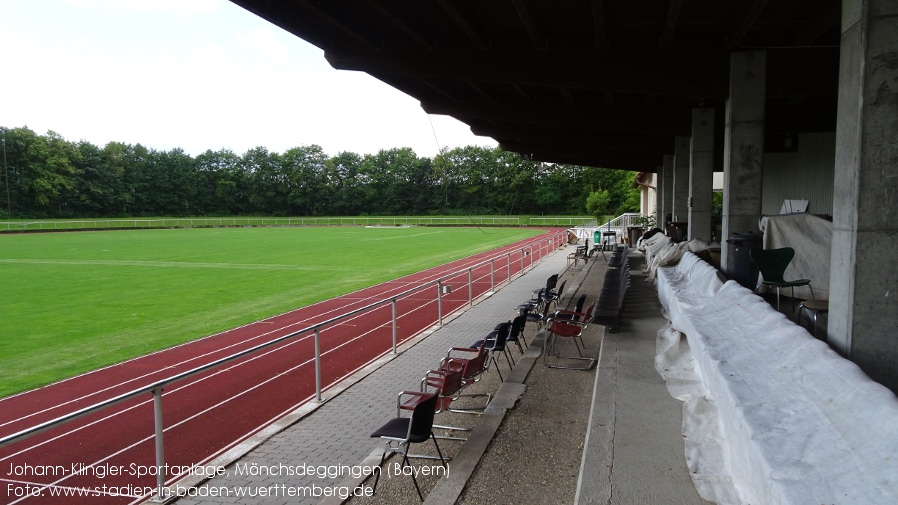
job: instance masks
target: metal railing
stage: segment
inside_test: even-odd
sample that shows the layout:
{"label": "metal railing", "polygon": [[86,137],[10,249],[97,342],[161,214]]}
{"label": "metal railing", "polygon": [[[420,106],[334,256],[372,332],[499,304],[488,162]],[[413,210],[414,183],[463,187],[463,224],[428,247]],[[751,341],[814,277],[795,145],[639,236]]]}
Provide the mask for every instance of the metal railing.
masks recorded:
{"label": "metal railing", "polygon": [[122,229],[169,228],[210,227],[265,226],[336,226],[361,225],[368,226],[451,225],[482,225],[521,226],[521,220],[517,217],[471,217],[467,216],[449,217],[424,217],[405,216],[401,217],[294,217],[286,218],[264,217],[178,218],[103,219],[58,220],[6,221],[0,222],[0,232],[48,231],[59,230]]}
{"label": "metal railing", "polygon": [[527,246],[491,258],[395,295],[250,348],[103,401],[49,421],[44,422],[0,439],[0,448],[16,443],[48,430],[62,425],[144,394],[152,392],[154,405],[154,420],[157,480],[157,494],[154,500],[165,501],[165,462],[162,393],[167,386],[261,351],[291,339],[314,333],[315,393],[315,401],[322,402],[320,331],[350,317],[382,307],[388,304],[392,305],[392,353],[397,354],[397,315],[396,304],[399,299],[435,287],[437,291],[438,324],[443,326],[442,298],[444,294],[443,287],[446,280],[468,273],[468,305],[473,305],[473,270],[490,264],[490,291],[495,290],[495,263],[498,258],[505,258],[507,267],[506,283],[512,280],[512,256],[520,256],[520,270],[516,271],[521,276],[528,266],[532,269],[536,262],[534,258],[537,254],[540,261],[564,243],[564,233],[552,233],[548,237],[544,235]]}
{"label": "metal railing", "polygon": [[599,229],[603,235],[603,240],[609,241],[612,234],[619,239],[625,237],[627,232],[627,227],[641,225],[641,221],[637,220],[643,216],[638,213],[625,213],[610,220],[598,226],[594,220],[591,224],[575,226],[574,230],[575,234],[581,239],[587,239],[592,240],[592,233],[594,229]]}
{"label": "metal railing", "polygon": [[572,227],[576,226],[587,227],[595,227],[597,223],[596,218],[586,217],[573,217],[567,216],[549,217],[544,216],[540,217],[531,217],[529,222],[533,225],[550,226],[561,226]]}
{"label": "metal railing", "polygon": [[618,237],[624,237],[628,226],[636,226],[636,219],[641,217],[642,215],[638,213],[625,213],[597,227],[602,231],[603,235],[607,232],[615,232]]}

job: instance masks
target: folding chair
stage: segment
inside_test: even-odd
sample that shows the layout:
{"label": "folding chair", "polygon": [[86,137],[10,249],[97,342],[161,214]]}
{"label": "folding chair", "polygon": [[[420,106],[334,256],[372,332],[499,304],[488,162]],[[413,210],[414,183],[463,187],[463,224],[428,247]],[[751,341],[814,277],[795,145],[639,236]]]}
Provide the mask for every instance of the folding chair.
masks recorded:
{"label": "folding chair", "polygon": [[[584,357],[580,348],[580,344],[584,344],[582,338],[582,333],[589,325],[598,299],[585,312],[581,313],[570,311],[557,311],[547,324],[547,330],[549,334],[544,341],[544,349],[543,360],[545,365],[550,368],[557,368],[579,370],[589,370],[597,363],[596,359]],[[565,356],[554,354],[556,358],[568,360],[580,360],[588,362],[583,366],[578,367],[563,365],[556,363],[550,363],[547,356],[554,352],[558,337],[565,337],[573,340],[578,352],[578,356]]]}
{"label": "folding chair", "polygon": [[[437,394],[436,414],[449,410],[451,403],[458,398],[463,386],[462,379],[462,370],[455,371],[439,370],[430,370],[421,381],[421,392],[433,392]],[[400,405],[401,409],[412,410],[423,400],[423,396],[410,396]],[[451,431],[472,431],[467,428],[434,424],[432,428]],[[466,438],[441,435],[434,435],[438,439],[461,441],[465,442]]]}
{"label": "folding chair", "polygon": [[[489,352],[486,346],[482,344],[479,348],[451,348],[440,362],[439,366],[435,371],[450,372],[461,371],[461,391],[465,390],[480,380],[489,367]],[[486,397],[488,406],[492,394],[487,393],[460,393],[455,394],[455,400],[464,397]],[[449,408],[451,412],[466,413],[480,413],[483,409]]]}
{"label": "folding chair", "polygon": [[[403,454],[402,469],[408,462],[409,458],[439,459],[444,467],[448,469],[447,465],[433,432],[433,424],[438,398],[437,394],[415,391],[402,391],[397,398],[397,412],[402,402],[402,398],[407,395],[418,396],[423,399],[414,408],[411,417],[396,417],[385,424],[369,436],[373,438],[379,438],[385,441],[385,448],[378,467],[382,466],[387,454],[397,452]],[[411,444],[424,442],[432,438],[439,457],[424,455],[409,455],[408,451]],[[421,501],[425,500],[413,472],[411,476]],[[378,470],[372,492],[375,492],[381,472]]]}

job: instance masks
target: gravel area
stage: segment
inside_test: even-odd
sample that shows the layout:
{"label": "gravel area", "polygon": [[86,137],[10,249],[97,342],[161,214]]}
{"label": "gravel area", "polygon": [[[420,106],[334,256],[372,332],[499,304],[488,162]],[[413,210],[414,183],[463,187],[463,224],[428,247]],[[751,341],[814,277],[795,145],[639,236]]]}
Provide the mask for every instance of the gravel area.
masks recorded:
{"label": "gravel area", "polygon": [[[527,391],[515,409],[509,412],[458,503],[463,504],[542,504],[573,503],[575,495],[596,370],[581,371],[550,369],[538,362],[526,381]],[[586,339],[591,352],[598,346]]]}

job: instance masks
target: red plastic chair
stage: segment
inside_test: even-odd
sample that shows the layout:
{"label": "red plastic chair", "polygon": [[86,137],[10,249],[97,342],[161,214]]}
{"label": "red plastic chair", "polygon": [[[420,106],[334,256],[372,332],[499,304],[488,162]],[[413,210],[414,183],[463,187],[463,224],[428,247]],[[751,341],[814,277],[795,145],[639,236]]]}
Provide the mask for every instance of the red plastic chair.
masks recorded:
{"label": "red plastic chair", "polygon": [[[580,343],[585,348],[582,338],[582,333],[589,325],[598,300],[597,300],[583,312],[558,310],[549,321],[547,331],[549,333],[544,342],[543,360],[545,365],[550,368],[585,370],[591,369],[597,363],[596,359],[584,357],[580,348]],[[554,352],[558,337],[570,338],[574,341],[578,354],[577,356],[563,356]],[[575,360],[586,361],[586,365],[578,367],[560,364],[556,362],[550,363],[547,356],[552,352],[555,357],[564,360]]]}

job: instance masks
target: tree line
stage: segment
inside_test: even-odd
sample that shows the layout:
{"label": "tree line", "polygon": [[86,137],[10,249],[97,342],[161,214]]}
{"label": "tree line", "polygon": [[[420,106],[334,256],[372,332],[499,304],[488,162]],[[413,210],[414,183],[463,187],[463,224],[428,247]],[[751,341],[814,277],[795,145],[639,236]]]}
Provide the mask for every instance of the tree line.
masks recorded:
{"label": "tree line", "polygon": [[418,157],[411,148],[395,148],[364,155],[345,151],[330,157],[317,145],[300,146],[278,154],[259,146],[239,155],[227,149],[209,150],[193,158],[179,148],[161,152],[144,146],[112,142],[100,147],[85,141],[71,142],[51,130],[42,136],[25,127],[1,129],[3,173],[0,218],[58,218],[168,216],[231,216],[254,215],[287,216],[443,215],[583,215],[587,210],[587,198],[595,192],[602,196],[597,209],[594,196],[588,213],[616,214],[638,210],[639,192],[632,188],[633,172],[570,165],[541,163],[501,149],[472,146],[445,149],[434,158]]}

